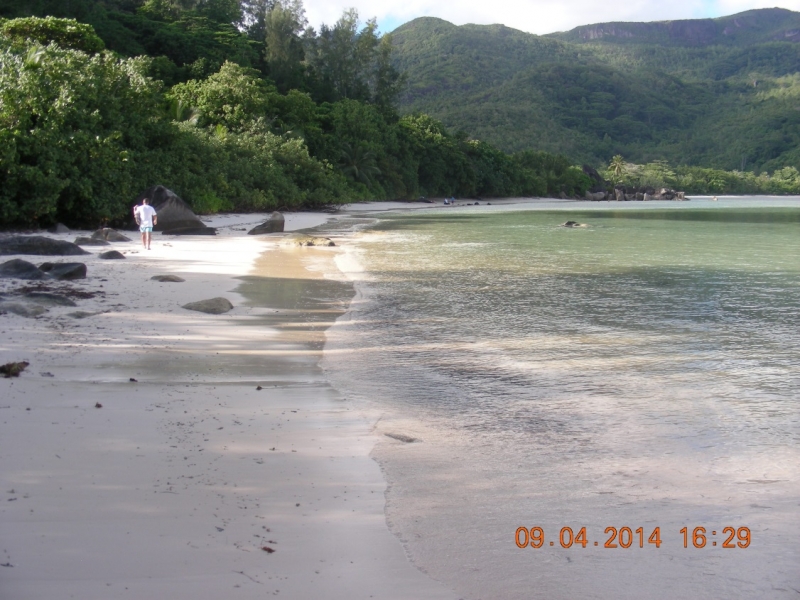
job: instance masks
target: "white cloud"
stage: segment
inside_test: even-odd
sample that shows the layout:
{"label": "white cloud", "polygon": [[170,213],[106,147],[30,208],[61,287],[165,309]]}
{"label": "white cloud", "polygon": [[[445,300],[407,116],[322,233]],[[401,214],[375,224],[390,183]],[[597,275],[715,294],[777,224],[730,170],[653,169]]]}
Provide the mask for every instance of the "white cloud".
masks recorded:
{"label": "white cloud", "polygon": [[433,0],[304,0],[308,21],[317,29],[321,23],[334,24],[344,9],[352,7],[357,9],[362,20],[376,16],[383,31],[421,16],[435,16],[459,25],[470,23],[484,24],[501,23],[520,30],[541,34],[568,30],[580,25],[612,21],[655,21],[722,16],[751,9],[779,6],[800,12],[800,0],[701,0],[674,0],[668,3],[661,0],[634,0],[618,3],[607,3],[594,0],[496,0],[489,2],[482,0],[463,0],[445,3]]}

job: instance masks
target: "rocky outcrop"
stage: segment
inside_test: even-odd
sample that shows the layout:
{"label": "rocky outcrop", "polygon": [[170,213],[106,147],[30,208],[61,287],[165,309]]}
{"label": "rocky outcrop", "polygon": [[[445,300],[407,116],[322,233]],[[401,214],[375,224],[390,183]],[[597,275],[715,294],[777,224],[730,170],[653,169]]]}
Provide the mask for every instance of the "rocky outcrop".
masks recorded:
{"label": "rocky outcrop", "polygon": [[156,275],[151,277],[151,280],[162,282],[185,282],[185,279],[175,275],[168,274],[166,275]]}
{"label": "rocky outcrop", "polygon": [[126,258],[123,254],[115,250],[111,250],[101,253],[98,255],[100,259],[111,260],[125,259]]}
{"label": "rocky outcrop", "polygon": [[103,228],[94,232],[91,237],[92,239],[103,240],[110,242],[129,242],[133,240],[115,230],[110,228]]}
{"label": "rocky outcrop", "polygon": [[285,217],[279,212],[273,212],[270,217],[266,221],[255,227],[248,232],[248,235],[257,235],[281,232],[284,232],[285,222]]}
{"label": "rocky outcrop", "polygon": [[599,172],[590,166],[583,164],[582,169],[583,173],[589,177],[592,181],[592,187],[587,191],[594,194],[602,192],[604,195],[609,184],[599,173]]}
{"label": "rocky outcrop", "polygon": [[77,237],[74,242],[77,246],[107,246],[111,244],[103,239],[97,239],[89,237]]}
{"label": "rocky outcrop", "polygon": [[589,226],[586,224],[582,224],[578,222],[572,221],[568,221],[560,225],[560,227],[571,228],[586,228]]}
{"label": "rocky outcrop", "polygon": [[44,236],[10,236],[8,237],[0,238],[0,255],[45,255],[60,256],[83,255],[90,254],[82,249],[77,245],[70,242],[48,238]]}
{"label": "rocky outcrop", "polygon": [[157,223],[154,227],[154,231],[161,231],[165,232],[178,229],[203,229],[207,227],[183,200],[171,190],[161,185],[157,185],[148,189],[137,198],[136,205],[140,204],[144,198],[148,198],[151,206],[157,211]]}
{"label": "rocky outcrop", "polygon": [[189,310],[212,314],[223,314],[233,309],[233,305],[224,296],[210,299],[194,302],[183,305],[182,308]]}
{"label": "rocky outcrop", "polygon": [[75,262],[57,263],[46,262],[39,265],[39,269],[47,274],[51,277],[58,280],[73,280],[85,278],[87,273],[87,269],[84,263]]}
{"label": "rocky outcrop", "polygon": [[10,278],[30,280],[39,280],[47,278],[49,276],[39,269],[36,265],[21,259],[13,259],[0,264],[0,278]]}

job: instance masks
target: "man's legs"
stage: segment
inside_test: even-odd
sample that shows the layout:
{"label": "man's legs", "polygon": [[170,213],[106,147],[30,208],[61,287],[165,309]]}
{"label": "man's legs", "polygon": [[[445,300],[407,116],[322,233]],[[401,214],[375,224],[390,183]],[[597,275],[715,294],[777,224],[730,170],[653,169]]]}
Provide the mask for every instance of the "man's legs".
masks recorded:
{"label": "man's legs", "polygon": [[142,244],[145,249],[147,248],[147,235],[146,231],[142,230],[141,232]]}
{"label": "man's legs", "polygon": [[152,235],[150,231],[149,231],[145,234],[146,236],[147,243],[146,247],[149,251],[150,248],[151,242],[151,235]]}

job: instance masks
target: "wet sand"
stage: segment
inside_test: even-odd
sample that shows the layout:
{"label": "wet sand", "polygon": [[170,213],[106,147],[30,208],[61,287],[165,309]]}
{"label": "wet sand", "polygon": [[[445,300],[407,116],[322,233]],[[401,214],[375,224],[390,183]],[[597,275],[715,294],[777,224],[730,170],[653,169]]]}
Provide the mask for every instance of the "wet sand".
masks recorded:
{"label": "wet sand", "polygon": [[[387,529],[384,511],[386,485],[370,453],[377,439],[372,425],[329,385],[318,365],[327,326],[348,307],[352,286],[335,275],[336,248],[285,248],[275,243],[279,236],[251,237],[240,230],[260,221],[259,215],[231,215],[210,222],[223,228],[216,238],[170,238],[155,234],[152,251],[144,251],[138,241],[113,244],[127,260],[103,261],[94,254],[79,258],[89,267],[87,280],[50,283],[51,287],[92,293],[94,297],[76,299],[77,307],[52,307],[38,318],[0,314],[0,363],[25,360],[31,364],[19,378],[0,379],[0,459],[3,463],[0,508],[0,596],[7,598],[264,598],[455,598],[455,594],[409,564],[400,542]],[[235,308],[225,315],[211,315],[182,309],[181,304],[218,296],[229,298]],[[287,215],[287,231],[322,223],[325,215]],[[160,284],[149,277],[174,273],[187,281]],[[1,293],[28,283],[17,280],[0,280]],[[19,257],[39,264],[48,257]],[[91,314],[80,319],[69,315],[78,311]]]}

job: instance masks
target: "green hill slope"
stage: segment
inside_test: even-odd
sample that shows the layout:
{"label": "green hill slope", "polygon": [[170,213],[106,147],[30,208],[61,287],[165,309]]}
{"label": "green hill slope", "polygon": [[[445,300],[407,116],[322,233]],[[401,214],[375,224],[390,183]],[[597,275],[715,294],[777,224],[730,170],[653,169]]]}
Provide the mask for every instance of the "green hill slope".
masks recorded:
{"label": "green hill slope", "polygon": [[393,33],[397,66],[408,74],[408,87],[402,99],[403,112],[423,111],[442,120],[445,124],[510,151],[534,148],[563,153],[594,164],[606,163],[615,153],[637,162],[664,159],[674,163],[697,164],[722,168],[770,169],[800,164],[800,19],[800,13],[769,8],[718,19],[656,23],[613,23],[588,26],[548,36],[536,36],[502,26],[455,26],[439,19],[421,17],[399,28]]}

